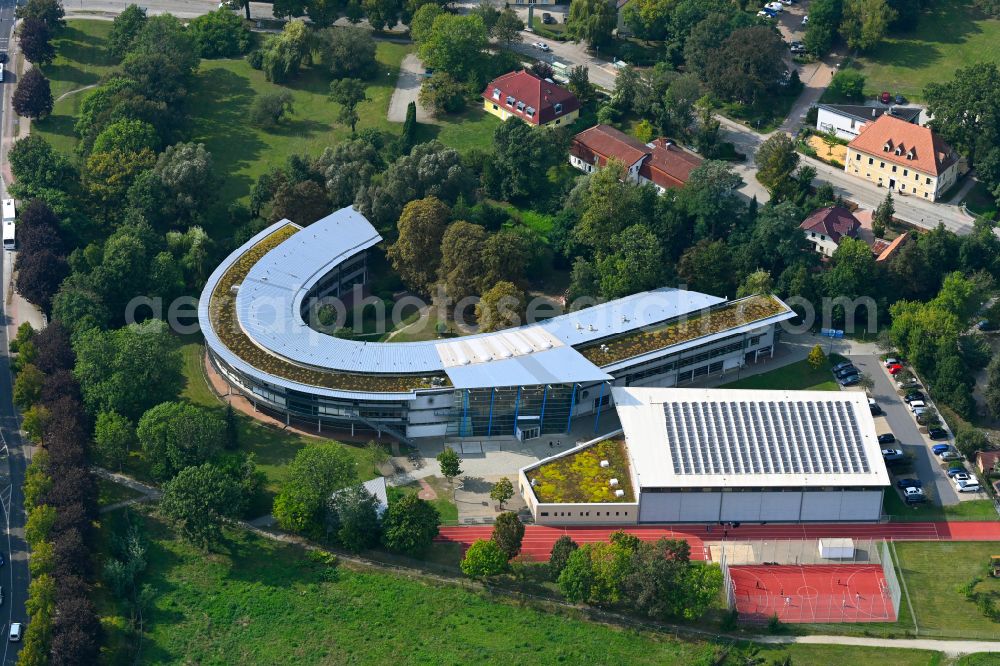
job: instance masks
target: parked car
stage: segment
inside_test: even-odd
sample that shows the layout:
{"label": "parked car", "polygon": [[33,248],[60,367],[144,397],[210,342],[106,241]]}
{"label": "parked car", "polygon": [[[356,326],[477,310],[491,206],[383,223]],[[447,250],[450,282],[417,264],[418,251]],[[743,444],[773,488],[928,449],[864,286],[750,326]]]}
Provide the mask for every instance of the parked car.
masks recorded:
{"label": "parked car", "polygon": [[777,13],[783,11],[784,7],[780,1],[773,1],[768,3],[764,7],[764,9],[769,9],[772,11]]}
{"label": "parked car", "polygon": [[783,5],[790,6],[794,4],[796,0],[780,0]]}
{"label": "parked car", "polygon": [[892,375],[896,375],[904,370],[903,366],[899,364],[895,364],[887,368],[888,372]]}
{"label": "parked car", "polygon": [[839,379],[838,382],[842,387],[846,387],[855,386],[861,382],[860,375],[856,374],[852,374],[846,376]]}
{"label": "parked car", "polygon": [[808,23],[809,19],[808,15],[804,15],[802,20],[801,23],[802,26],[806,26]]}
{"label": "parked car", "polygon": [[948,432],[944,429],[939,427],[929,428],[928,434],[931,440],[935,440],[948,439]]}
{"label": "parked car", "polygon": [[915,390],[911,390],[904,396],[904,400],[906,403],[910,403],[914,401],[924,401],[924,395],[921,391]]}
{"label": "parked car", "polygon": [[8,60],[9,55],[5,52],[0,52],[0,64],[6,63]]}
{"label": "parked car", "polygon": [[550,47],[546,44],[542,42],[538,42],[536,46],[540,50],[544,52],[548,52],[551,51]]}
{"label": "parked car", "polygon": [[968,471],[964,466],[957,466],[948,469],[946,473],[949,477],[954,478],[958,477],[960,475],[969,476]]}
{"label": "parked car", "polygon": [[963,455],[956,450],[952,449],[944,452],[939,456],[941,460],[945,462],[959,460],[963,459]]}
{"label": "parked car", "polygon": [[896,441],[895,435],[891,433],[887,433],[878,436],[878,444],[890,444]]}
{"label": "parked car", "polygon": [[544,15],[542,19],[543,24],[556,24],[557,22],[555,18],[548,14]]}
{"label": "parked car", "polygon": [[880,95],[879,101],[883,104],[889,105],[892,100],[890,93],[887,91],[883,91]]}
{"label": "parked car", "polygon": [[910,410],[916,414],[918,410],[922,410],[926,409],[926,404],[923,400],[915,399],[908,402]]}
{"label": "parked car", "polygon": [[952,445],[948,444],[936,444],[931,447],[933,454],[938,455],[950,449]]}
{"label": "parked car", "polygon": [[893,365],[901,364],[899,360],[893,357],[888,357],[883,362],[885,367],[887,368]]}
{"label": "parked car", "polygon": [[907,99],[901,94],[897,93],[895,97],[895,104],[899,105],[903,105],[907,104]]}
{"label": "parked car", "polygon": [[14,642],[20,642],[22,635],[22,624],[18,622],[13,622],[15,623],[11,623],[9,633],[9,641]]}
{"label": "parked car", "polygon": [[902,390],[913,389],[917,389],[921,388],[920,384],[916,379],[911,377],[902,380],[898,380],[895,382],[898,389]]}
{"label": "parked car", "polygon": [[908,504],[914,504],[926,502],[926,497],[922,488],[914,487],[908,487],[903,490],[904,501]]}
{"label": "parked car", "polygon": [[767,9],[761,9],[757,14],[758,17],[767,18],[775,18],[777,13]]}
{"label": "parked car", "polygon": [[897,480],[896,486],[901,489],[910,488],[922,488],[922,483],[919,479],[911,478],[905,478]]}
{"label": "parked car", "polygon": [[859,370],[852,364],[835,371],[834,373],[838,378],[850,374],[858,374]]}
{"label": "parked car", "polygon": [[806,53],[806,49],[804,45],[798,44],[792,44],[790,47],[790,52],[793,54],[798,55]]}
{"label": "parked car", "polygon": [[837,364],[832,367],[832,372],[836,372],[844,368],[853,366],[853,363],[850,361],[844,361]]}
{"label": "parked car", "polygon": [[878,416],[883,414],[882,408],[876,403],[874,404],[870,404],[870,412],[872,416]]}
{"label": "parked car", "polygon": [[881,450],[884,461],[888,463],[901,461],[905,459],[905,453],[900,449],[888,448]]}

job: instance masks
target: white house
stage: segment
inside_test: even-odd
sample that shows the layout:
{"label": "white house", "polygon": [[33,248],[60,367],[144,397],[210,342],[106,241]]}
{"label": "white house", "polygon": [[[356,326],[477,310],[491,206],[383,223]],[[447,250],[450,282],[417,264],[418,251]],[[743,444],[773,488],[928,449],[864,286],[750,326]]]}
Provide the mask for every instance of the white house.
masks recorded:
{"label": "white house", "polygon": [[847,105],[819,104],[816,129],[849,141],[857,137],[866,126],[886,113],[894,117],[909,123],[917,123],[921,112],[921,108]]}

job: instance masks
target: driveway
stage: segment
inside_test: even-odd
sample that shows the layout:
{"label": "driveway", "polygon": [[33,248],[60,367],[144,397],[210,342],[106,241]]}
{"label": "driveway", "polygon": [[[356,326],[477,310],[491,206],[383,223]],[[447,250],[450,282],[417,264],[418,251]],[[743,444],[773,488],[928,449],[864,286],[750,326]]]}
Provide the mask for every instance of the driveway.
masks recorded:
{"label": "driveway", "polygon": [[407,108],[410,102],[416,102],[416,121],[424,123],[433,122],[433,118],[420,103],[418,97],[423,78],[424,68],[418,57],[412,53],[405,56],[401,64],[396,86],[390,101],[387,116],[389,121],[403,123],[405,120]]}
{"label": "driveway", "polygon": [[958,496],[940,464],[933,457],[924,435],[920,433],[914,420],[883,369],[879,357],[871,355],[849,356],[856,366],[872,378],[874,385],[871,396],[877,401],[884,411],[884,416],[876,421],[883,420],[897,439],[896,447],[911,455],[913,460],[913,474],[924,482],[925,488],[933,490],[932,495],[943,505],[955,505],[960,501]]}

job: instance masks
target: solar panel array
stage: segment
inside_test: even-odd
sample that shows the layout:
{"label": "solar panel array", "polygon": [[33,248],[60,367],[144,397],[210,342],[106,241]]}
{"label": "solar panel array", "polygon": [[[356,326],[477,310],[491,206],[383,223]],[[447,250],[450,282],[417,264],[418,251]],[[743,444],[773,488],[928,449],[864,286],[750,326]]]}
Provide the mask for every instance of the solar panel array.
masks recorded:
{"label": "solar panel array", "polygon": [[863,447],[863,439],[853,404],[834,401],[751,401],[707,402],[663,403],[667,437],[674,473],[680,475],[723,474],[856,474],[870,472],[870,464]]}

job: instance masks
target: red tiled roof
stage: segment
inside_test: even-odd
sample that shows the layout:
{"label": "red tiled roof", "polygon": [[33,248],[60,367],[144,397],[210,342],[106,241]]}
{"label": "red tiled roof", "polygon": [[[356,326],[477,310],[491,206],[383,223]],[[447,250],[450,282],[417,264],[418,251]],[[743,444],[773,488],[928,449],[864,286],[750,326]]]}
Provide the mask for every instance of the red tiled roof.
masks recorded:
{"label": "red tiled roof", "polygon": [[[638,140],[608,125],[598,124],[575,135],[571,143],[571,153],[585,162],[602,166],[610,159],[616,159],[622,162],[627,166],[631,166],[638,162],[648,155],[651,149]],[[595,161],[596,156],[599,160]]]}
{"label": "red tiled roof", "polygon": [[996,450],[990,450],[986,451],[978,451],[976,457],[977,465],[981,471],[992,469],[993,466],[1000,457],[1000,451]]}
{"label": "red tiled roof", "polygon": [[845,208],[837,206],[820,209],[814,212],[800,224],[800,228],[804,230],[823,234],[830,237],[833,241],[838,243],[843,236],[855,237],[860,226],[859,221]]}
{"label": "red tiled roof", "polygon": [[[483,98],[503,108],[510,113],[531,124],[540,125],[566,115],[580,108],[579,100],[569,91],[555,84],[538,78],[525,70],[507,73],[490,82],[482,94]],[[561,105],[560,111],[556,113],[555,106]],[[532,114],[527,113],[529,109],[535,110]],[[511,104],[507,104],[508,98],[512,98]]]}
{"label": "red tiled roof", "polygon": [[910,123],[885,113],[874,122],[867,124],[860,134],[850,143],[849,147],[884,160],[938,176],[958,159],[951,147],[926,127]]}
{"label": "red tiled roof", "polygon": [[909,232],[905,232],[889,243],[879,238],[880,242],[886,244],[877,251],[873,245],[873,252],[876,256],[876,261],[881,262],[890,258],[896,254],[901,246],[909,240]]}
{"label": "red tiled roof", "polygon": [[691,172],[703,162],[701,158],[685,151],[666,139],[659,138],[654,140],[650,158],[640,166],[639,174],[663,188],[678,187],[683,186],[687,181]]}

